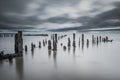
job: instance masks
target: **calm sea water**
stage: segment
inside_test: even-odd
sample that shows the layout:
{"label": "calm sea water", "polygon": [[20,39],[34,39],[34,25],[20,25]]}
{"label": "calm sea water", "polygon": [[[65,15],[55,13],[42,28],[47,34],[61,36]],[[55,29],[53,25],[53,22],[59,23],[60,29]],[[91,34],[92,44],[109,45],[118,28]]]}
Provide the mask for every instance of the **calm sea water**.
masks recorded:
{"label": "calm sea water", "polygon": [[[0,61],[0,80],[120,80],[120,34],[119,30],[117,33],[117,31],[115,32],[85,32],[85,42],[88,38],[90,41],[89,47],[86,46],[86,41],[83,47],[78,45],[79,40],[79,36],[81,39],[81,32],[77,32],[76,35],[76,46],[75,50],[72,46],[68,51],[68,47],[66,51],[65,51],[61,45],[62,42],[63,44],[63,45],[67,46],[68,38],[69,36],[71,39],[71,43],[72,41],[72,34],[74,33],[58,33],[58,36],[66,34],[68,36],[58,41],[58,44],[57,51],[48,51],[47,45],[45,46],[44,47],[42,43],[42,48],[38,48],[39,42],[40,40],[41,42],[46,39],[48,40],[51,39],[50,34],[51,34],[50,32],[48,37],[36,36],[23,36],[24,44],[28,46],[28,52],[24,52],[23,54],[23,58],[16,58],[11,62],[7,60]],[[5,53],[14,53],[14,37],[7,37],[5,38],[0,38],[0,50],[4,50]],[[91,37],[94,33],[95,36],[99,36],[100,35],[104,37],[105,36],[109,36],[109,38],[115,40],[111,43],[101,43],[97,45],[92,45],[91,38]],[[34,52],[31,52],[31,43],[32,41],[35,45],[36,43],[37,48],[35,48]]]}

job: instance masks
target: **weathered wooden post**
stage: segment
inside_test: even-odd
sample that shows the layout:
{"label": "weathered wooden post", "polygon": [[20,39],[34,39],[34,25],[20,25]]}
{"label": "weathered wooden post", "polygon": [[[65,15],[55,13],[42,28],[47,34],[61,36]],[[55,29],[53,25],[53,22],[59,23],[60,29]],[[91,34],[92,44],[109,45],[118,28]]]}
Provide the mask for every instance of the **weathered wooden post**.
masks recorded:
{"label": "weathered wooden post", "polygon": [[48,50],[51,50],[52,46],[51,48],[51,41],[49,39],[48,44]]}
{"label": "weathered wooden post", "polygon": [[99,42],[99,40],[98,35],[97,37],[97,46]]}
{"label": "weathered wooden post", "polygon": [[55,34],[55,41],[57,44],[57,34]]}
{"label": "weathered wooden post", "polygon": [[57,35],[54,34],[53,39],[53,50],[56,51],[57,49]]}
{"label": "weathered wooden post", "polygon": [[22,31],[18,31],[17,35],[16,33],[15,36],[15,53],[18,54],[22,54],[23,52],[23,44]]}
{"label": "weathered wooden post", "polygon": [[71,41],[69,37],[68,39],[68,47],[72,46],[71,45]]}
{"label": "weathered wooden post", "polygon": [[45,43],[47,46],[47,39],[45,39]]}
{"label": "weathered wooden post", "polygon": [[102,41],[102,37],[100,35],[99,40],[100,38],[100,43]]}
{"label": "weathered wooden post", "polygon": [[108,42],[109,41],[108,36],[106,36],[105,41]]}
{"label": "weathered wooden post", "polygon": [[93,34],[92,36],[92,44],[94,44],[95,43],[94,36]]}
{"label": "weathered wooden post", "polygon": [[82,51],[84,48],[84,34],[82,34]]}
{"label": "weathered wooden post", "polygon": [[34,45],[35,44],[31,43],[31,51],[35,50],[34,49]]}
{"label": "weathered wooden post", "polygon": [[80,37],[79,39],[79,44],[78,42],[80,48]]}
{"label": "weathered wooden post", "polygon": [[53,50],[56,51],[57,49],[57,45],[56,41],[53,41]]}
{"label": "weathered wooden post", "polygon": [[87,49],[89,46],[89,39],[87,39]]}
{"label": "weathered wooden post", "polygon": [[73,47],[76,47],[75,37],[76,35],[77,34],[73,33]]}
{"label": "weathered wooden post", "polygon": [[39,48],[41,48],[41,42],[39,40]]}
{"label": "weathered wooden post", "polygon": [[61,43],[61,46],[63,46],[63,43]]}
{"label": "weathered wooden post", "polygon": [[27,45],[25,45],[25,52],[27,52],[28,48],[27,50]]}
{"label": "weathered wooden post", "polygon": [[82,44],[84,44],[84,34],[82,34]]}
{"label": "weathered wooden post", "polygon": [[64,51],[66,51],[67,47],[66,49],[66,46],[63,46]]}
{"label": "weathered wooden post", "polygon": [[45,46],[45,41],[43,39],[43,46]]}

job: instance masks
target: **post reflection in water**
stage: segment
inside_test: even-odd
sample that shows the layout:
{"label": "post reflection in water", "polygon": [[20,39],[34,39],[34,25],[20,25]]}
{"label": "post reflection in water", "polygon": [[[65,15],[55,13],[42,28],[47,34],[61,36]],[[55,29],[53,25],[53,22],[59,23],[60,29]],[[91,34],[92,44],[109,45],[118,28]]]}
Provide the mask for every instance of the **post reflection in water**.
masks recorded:
{"label": "post reflection in water", "polygon": [[77,47],[73,47],[73,60],[75,63],[76,59],[75,52],[76,48]]}
{"label": "post reflection in water", "polygon": [[89,40],[88,38],[86,44],[87,48],[89,48]]}
{"label": "post reflection in water", "polygon": [[12,66],[13,64],[13,60],[9,60],[9,65]]}
{"label": "post reflection in water", "polygon": [[73,47],[73,54],[75,54],[76,47]]}
{"label": "post reflection in water", "polygon": [[24,76],[24,62],[22,57],[20,58],[16,58],[15,60],[16,68],[16,72],[18,76],[18,80],[23,80]]}
{"label": "post reflection in water", "polygon": [[48,56],[50,59],[51,55],[51,50],[48,50]]}
{"label": "post reflection in water", "polygon": [[53,55],[54,65],[55,69],[57,69],[57,51],[53,51]]}
{"label": "post reflection in water", "polygon": [[32,56],[33,59],[34,56],[34,48],[31,52]]}
{"label": "post reflection in water", "polygon": [[[35,35],[33,39],[36,41],[30,41],[29,40],[31,39],[31,36],[29,36],[30,38],[24,38],[27,40],[24,40],[28,46],[28,48],[32,48],[27,51],[23,53],[26,53],[23,57],[24,57],[24,59],[18,57],[8,62],[0,61],[0,70],[1,74],[6,74],[4,77],[4,79],[2,79],[2,75],[0,77],[1,77],[2,80],[8,80],[12,76],[16,78],[11,80],[40,80],[40,78],[45,77],[54,76],[55,78],[61,76],[59,77],[64,78],[64,76],[68,75],[68,78],[72,76],[75,77],[78,75],[81,75],[79,80],[81,79],[81,77],[86,80],[86,77],[91,78],[91,73],[96,75],[100,74],[103,77],[101,77],[102,79],[105,75],[104,74],[104,67],[100,67],[104,61],[107,62],[107,60],[113,61],[116,62],[116,60],[114,59],[110,60],[113,56],[119,59],[119,56],[118,57],[113,54],[111,56],[111,51],[116,52],[116,55],[119,55],[119,48],[116,44],[111,44],[107,42],[106,43],[105,45],[101,42],[96,43],[96,40],[94,36],[93,35],[93,40],[91,40],[92,35],[84,38],[84,34],[82,37],[76,37],[76,41],[74,38],[74,42],[73,46],[71,45],[73,40],[71,38],[66,38],[59,40],[56,46],[57,46],[57,49],[53,50],[52,47],[52,42],[48,42],[48,45],[45,46],[44,48],[40,48],[44,46],[40,44],[42,43],[37,42],[45,37],[36,37]],[[106,72],[105,74],[109,74],[109,71],[111,70],[111,74],[115,75],[114,71],[117,71],[117,69],[111,68],[115,66],[118,68],[117,66],[119,66],[118,63],[114,64],[110,63],[106,63],[105,67],[106,67]],[[41,45],[38,47],[33,47],[33,43],[32,46],[32,47],[28,45],[32,42],[34,42],[36,45],[39,44]],[[68,35],[68,37],[71,37],[73,35]],[[104,50],[104,52],[100,52],[100,50]],[[10,68],[6,67],[8,64]],[[98,44],[98,48],[96,48],[96,44],[97,46]],[[14,68],[15,72],[12,71]],[[92,45],[95,46],[95,48],[93,47],[92,46]],[[103,54],[106,52],[107,52],[107,54]],[[98,55],[96,55],[100,53],[102,54]],[[78,72],[78,73],[75,71],[76,69]],[[9,78],[7,79],[6,78],[7,76]],[[55,80],[53,79],[48,79],[51,80]],[[103,59],[103,56],[104,57],[106,58]],[[7,71],[7,68],[8,69],[10,70]],[[109,70],[108,73],[107,72],[107,70]],[[111,64],[110,65],[110,66],[107,65]],[[98,69],[99,67],[101,69]],[[79,36],[81,35],[80,33]],[[108,47],[111,46],[113,47]],[[76,72],[75,74],[73,73]],[[65,80],[67,79],[62,79]],[[66,40],[68,39],[68,41]],[[99,41],[98,39],[97,41]],[[48,47],[46,46],[50,46]],[[110,56],[109,54],[110,52]],[[34,62],[34,66],[33,64]],[[15,69],[14,67],[15,65]],[[103,73],[102,71],[103,69]],[[112,75],[108,75],[110,76]],[[109,78],[108,76],[107,78]],[[56,80],[58,80],[57,78]],[[93,78],[92,80],[94,80]],[[49,41],[49,38],[48,39]],[[99,45],[100,44],[102,45]],[[7,65],[6,64],[7,62]],[[6,70],[6,73],[5,71]],[[97,73],[99,74],[96,74]],[[31,78],[32,77],[34,78]],[[85,79],[84,78],[85,76]]]}
{"label": "post reflection in water", "polygon": [[68,47],[68,53],[70,53],[70,49],[72,48]]}
{"label": "post reflection in water", "polygon": [[82,43],[82,52],[84,49],[84,43]]}

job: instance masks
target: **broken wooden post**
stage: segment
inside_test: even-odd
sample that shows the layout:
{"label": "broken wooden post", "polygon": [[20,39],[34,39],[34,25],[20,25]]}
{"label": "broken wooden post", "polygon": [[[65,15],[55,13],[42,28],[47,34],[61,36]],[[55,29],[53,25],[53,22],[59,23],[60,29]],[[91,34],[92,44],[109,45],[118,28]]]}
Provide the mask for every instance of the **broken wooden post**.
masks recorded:
{"label": "broken wooden post", "polygon": [[82,44],[84,44],[84,34],[82,34]]}
{"label": "broken wooden post", "polygon": [[76,35],[77,34],[73,33],[73,47],[76,47],[75,37]]}
{"label": "broken wooden post", "polygon": [[80,37],[79,39],[79,43],[78,44],[80,48]]}
{"label": "broken wooden post", "polygon": [[55,34],[55,41],[57,44],[57,34]]}
{"label": "broken wooden post", "polygon": [[71,45],[71,41],[69,37],[68,39],[68,47],[72,46]]}
{"label": "broken wooden post", "polygon": [[99,42],[99,40],[98,35],[97,37],[97,46]]}
{"label": "broken wooden post", "polygon": [[108,36],[106,36],[105,41],[108,42],[109,41]]}
{"label": "broken wooden post", "polygon": [[93,34],[92,37],[92,44],[96,43],[95,42],[95,40],[93,39],[95,39]]}
{"label": "broken wooden post", "polygon": [[31,51],[35,50],[34,49],[34,45],[35,44],[31,43]]}
{"label": "broken wooden post", "polygon": [[23,44],[22,31],[18,31],[17,35],[16,33],[15,36],[15,53],[18,54],[22,54],[23,52]]}
{"label": "broken wooden post", "polygon": [[67,47],[66,49],[66,46],[63,46],[64,51],[66,51]]}
{"label": "broken wooden post", "polygon": [[57,35],[54,34],[53,39],[53,50],[56,51],[57,49],[57,42],[56,38],[57,40]]}
{"label": "broken wooden post", "polygon": [[49,39],[48,44],[48,50],[51,50],[52,46],[51,48],[51,41]]}
{"label": "broken wooden post", "polygon": [[57,45],[56,41],[53,41],[53,50],[56,51],[57,49]]}
{"label": "broken wooden post", "polygon": [[100,38],[100,43],[102,41],[102,37],[100,35],[99,40]]}
{"label": "broken wooden post", "polygon": [[41,42],[39,40],[39,48],[41,48]]}
{"label": "broken wooden post", "polygon": [[27,45],[25,45],[25,52],[27,52],[28,48],[27,50]]}
{"label": "broken wooden post", "polygon": [[45,46],[45,41],[43,39],[43,46]]}
{"label": "broken wooden post", "polygon": [[45,43],[47,46],[47,39],[45,39]]}
{"label": "broken wooden post", "polygon": [[87,39],[87,49],[89,46],[89,39]]}

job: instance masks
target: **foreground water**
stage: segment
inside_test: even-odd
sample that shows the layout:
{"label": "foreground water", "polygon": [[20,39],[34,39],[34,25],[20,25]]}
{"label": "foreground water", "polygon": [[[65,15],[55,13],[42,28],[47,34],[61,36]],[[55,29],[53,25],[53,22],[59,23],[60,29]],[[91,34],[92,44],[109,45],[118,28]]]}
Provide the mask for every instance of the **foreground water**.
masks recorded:
{"label": "foreground water", "polygon": [[[70,37],[72,41],[72,34],[74,33],[59,33],[59,35],[67,34],[67,37],[63,38],[64,39],[59,40],[58,45],[58,50],[56,51],[48,51],[48,46],[43,46],[42,44],[42,48],[35,48],[34,52],[31,52],[31,42],[33,42],[37,47],[40,40],[41,42],[46,39],[48,40],[51,39],[50,36],[46,37],[38,36],[23,36],[24,44],[28,46],[28,52],[24,52],[23,54],[23,58],[16,58],[12,60],[14,61],[9,62],[8,60],[0,61],[0,80],[120,80],[120,62],[119,64],[120,58],[120,33],[119,31],[117,32],[88,32],[84,33],[85,35],[85,42],[88,38],[90,41],[89,47],[86,46],[86,42],[83,47],[78,45],[79,40],[79,36],[81,39],[81,34],[83,33],[77,32],[76,35],[76,48],[71,47],[69,51],[68,47],[67,50],[63,50],[63,48],[61,45],[62,42],[63,44],[63,45],[67,46],[68,38],[69,37]],[[12,37],[8,37],[4,38],[0,38],[0,50],[4,50],[5,53],[14,53],[14,38]],[[101,35],[102,36],[109,36],[109,38],[115,40],[111,43],[100,43],[97,45],[92,45],[91,38],[91,37],[93,34],[97,36]]]}

